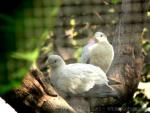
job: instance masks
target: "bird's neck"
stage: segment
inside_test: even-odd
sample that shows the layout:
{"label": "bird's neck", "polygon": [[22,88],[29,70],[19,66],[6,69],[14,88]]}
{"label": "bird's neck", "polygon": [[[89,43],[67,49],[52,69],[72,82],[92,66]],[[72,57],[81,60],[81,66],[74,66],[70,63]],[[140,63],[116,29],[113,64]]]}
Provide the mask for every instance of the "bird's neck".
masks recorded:
{"label": "bird's neck", "polygon": [[103,40],[102,38],[100,42],[104,42],[108,43],[110,42],[106,39],[108,38],[103,38]]}
{"label": "bird's neck", "polygon": [[59,72],[61,70],[66,66],[65,62],[62,62],[61,64],[55,67],[54,66],[52,70],[56,71],[54,72]]}

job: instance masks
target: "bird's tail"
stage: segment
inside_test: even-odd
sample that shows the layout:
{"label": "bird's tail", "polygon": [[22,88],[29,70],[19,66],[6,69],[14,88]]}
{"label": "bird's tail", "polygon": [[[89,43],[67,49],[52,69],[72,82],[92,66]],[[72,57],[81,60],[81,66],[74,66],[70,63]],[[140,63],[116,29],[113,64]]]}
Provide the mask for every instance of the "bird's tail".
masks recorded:
{"label": "bird's tail", "polygon": [[104,85],[96,85],[91,89],[89,91],[82,94],[81,95],[85,97],[99,98],[110,97],[119,98],[119,95],[117,91],[112,87],[106,84]]}

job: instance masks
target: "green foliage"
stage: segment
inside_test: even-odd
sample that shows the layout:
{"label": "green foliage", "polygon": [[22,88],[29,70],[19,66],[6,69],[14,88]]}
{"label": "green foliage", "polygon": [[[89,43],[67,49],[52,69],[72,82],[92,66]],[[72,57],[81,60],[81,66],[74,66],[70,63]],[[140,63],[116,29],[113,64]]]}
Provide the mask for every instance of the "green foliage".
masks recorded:
{"label": "green foliage", "polygon": [[144,65],[142,75],[141,74],[142,78],[140,84],[139,83],[138,89],[135,93],[134,96],[133,101],[136,107],[137,106],[138,106],[142,108],[143,109],[145,109],[149,107],[150,103],[149,104],[150,96],[150,71],[149,59],[150,45],[150,40],[148,40],[149,38],[149,34],[147,38],[145,35],[146,34],[150,32],[149,29],[145,28],[144,27],[142,34],[142,40],[141,42],[143,55],[144,57]]}
{"label": "green foliage", "polygon": [[[31,2],[34,2],[32,1],[27,1],[31,3],[26,4],[25,2],[25,5],[29,5],[24,7],[23,7],[15,13],[17,14],[15,15],[13,15],[13,20],[12,17],[4,14],[0,14],[0,21],[2,21],[4,25],[3,26],[5,27],[0,27],[0,29],[3,33],[2,40],[1,40],[3,43],[3,52],[0,53],[1,57],[0,62],[0,94],[4,93],[12,89],[12,88],[19,87],[23,78],[27,73],[28,72],[31,65],[35,64],[37,57],[38,57],[41,46],[45,41],[49,32],[48,33],[49,30],[52,31],[55,24],[55,19],[58,13],[60,4],[60,0],[54,0],[50,8],[51,8],[50,13],[49,11],[48,19],[50,20],[51,24],[50,29],[46,29],[41,35],[35,38],[35,37],[26,38],[22,37],[25,34],[22,34],[24,29],[24,18],[27,19],[31,18],[32,15],[24,15],[24,10],[26,7],[29,11],[31,7],[32,8]],[[31,23],[33,23],[35,19],[34,20],[33,18]],[[19,31],[19,34],[15,33]]]}
{"label": "green foliage", "polygon": [[49,12],[49,17],[51,25],[50,27],[53,28],[56,22],[55,23],[56,19],[55,19],[58,13],[60,6],[59,8],[60,4],[60,0],[53,0],[53,3],[54,7],[51,7],[50,14]]}
{"label": "green foliage", "polygon": [[14,23],[14,20],[10,17],[6,15],[2,14],[0,14],[0,19],[3,20],[8,23]]}
{"label": "green foliage", "polygon": [[11,57],[19,60],[24,60],[33,62],[37,59],[39,51],[38,50],[38,49],[33,50],[35,51],[28,52],[30,51],[24,52],[16,52],[12,53]]}
{"label": "green foliage", "polygon": [[20,86],[21,82],[19,81],[14,80],[10,82],[9,81],[9,85],[8,83],[6,84],[2,84],[0,87],[1,87],[0,94],[6,93],[8,91],[12,89]]}
{"label": "green foliage", "polygon": [[111,0],[111,3],[113,4],[117,4],[122,1],[120,0]]}
{"label": "green foliage", "polygon": [[81,54],[83,50],[82,48],[81,48],[79,48],[75,51],[74,56],[77,60],[79,63],[80,61]]}
{"label": "green foliage", "polygon": [[144,46],[144,50],[148,52],[150,52],[150,44],[148,43],[147,42]]}

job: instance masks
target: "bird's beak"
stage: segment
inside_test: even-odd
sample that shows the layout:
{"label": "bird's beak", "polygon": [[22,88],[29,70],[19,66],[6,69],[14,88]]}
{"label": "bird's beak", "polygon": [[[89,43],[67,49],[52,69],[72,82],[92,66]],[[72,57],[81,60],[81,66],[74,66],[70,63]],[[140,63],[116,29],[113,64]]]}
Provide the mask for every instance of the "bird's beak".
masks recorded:
{"label": "bird's beak", "polygon": [[47,60],[45,64],[47,67],[49,63],[48,62]]}
{"label": "bird's beak", "polygon": [[49,68],[51,68],[51,66],[50,66],[48,61],[46,61],[45,66]]}

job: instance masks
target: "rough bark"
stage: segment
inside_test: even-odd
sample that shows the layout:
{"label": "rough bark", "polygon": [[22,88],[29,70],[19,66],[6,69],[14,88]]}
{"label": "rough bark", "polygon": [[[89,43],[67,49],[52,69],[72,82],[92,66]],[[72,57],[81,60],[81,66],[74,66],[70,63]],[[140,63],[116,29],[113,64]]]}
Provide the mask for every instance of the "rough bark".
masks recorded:
{"label": "rough bark", "polygon": [[63,98],[58,95],[53,88],[49,83],[48,79],[45,79],[43,73],[42,73],[37,69],[31,69],[30,73],[26,75],[22,83],[22,87],[21,85],[19,88],[12,90],[14,91],[9,92],[2,97],[11,105],[11,106],[15,108],[15,110],[19,113],[25,113],[29,112],[36,113],[76,113],[76,112]]}

